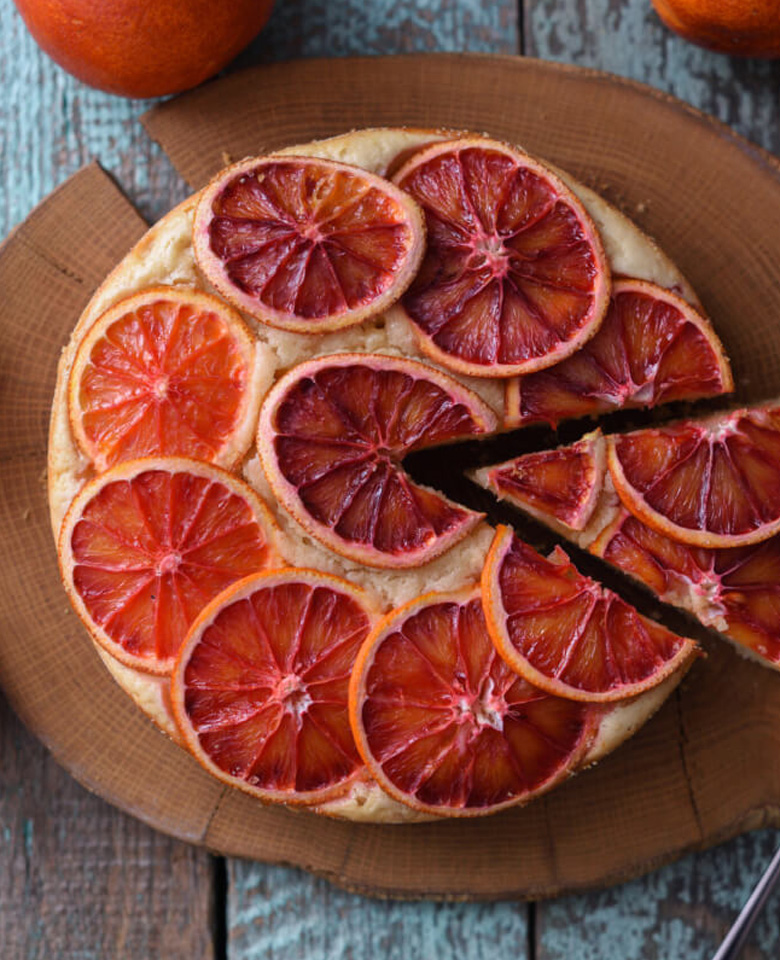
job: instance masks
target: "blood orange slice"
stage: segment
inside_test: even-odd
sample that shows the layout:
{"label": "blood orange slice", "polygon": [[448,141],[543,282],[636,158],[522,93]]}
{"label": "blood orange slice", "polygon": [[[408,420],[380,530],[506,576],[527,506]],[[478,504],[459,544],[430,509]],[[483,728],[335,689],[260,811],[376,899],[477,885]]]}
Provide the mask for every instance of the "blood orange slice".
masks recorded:
{"label": "blood orange slice", "polygon": [[278,561],[273,545],[275,526],[268,508],[247,485],[219,467],[183,458],[148,458],[119,464],[86,484],[73,501],[62,526],[58,550],[62,577],[74,607],[96,641],[123,664],[154,674],[168,674],[187,630],[201,609],[219,592],[238,579]]}
{"label": "blood orange slice", "polygon": [[696,649],[696,644],[641,616],[633,607],[594,581],[580,574],[560,547],[547,560],[523,542],[506,526],[499,527],[483,569],[482,592],[488,628],[498,651],[513,670],[538,687],[556,695],[589,701],[612,701],[634,696],[660,683],[685,663]]}
{"label": "blood orange slice", "polygon": [[545,694],[514,674],[497,655],[488,635],[478,587],[451,595],[430,593],[395,611],[381,621],[362,647],[350,683],[350,718],[358,747],[373,776],[387,793],[414,809],[443,816],[473,816],[487,814],[528,800],[553,786],[577,767],[597,731],[599,714],[591,706]]}
{"label": "blood orange slice", "polygon": [[207,278],[228,300],[267,324],[296,332],[319,333],[349,326],[382,312],[400,297],[416,273],[424,250],[424,220],[414,201],[391,183],[359,168],[329,160],[289,156],[245,160],[220,172],[201,194],[193,227],[193,243],[197,263]]}
{"label": "blood orange slice", "polygon": [[411,481],[400,465],[408,451],[473,436],[496,428],[496,415],[479,397],[447,375],[418,362],[377,354],[341,354],[318,358],[295,367],[280,379],[264,401],[259,420],[257,445],[266,474],[280,502],[301,525],[329,548],[348,558],[377,567],[416,567],[440,554],[469,533],[482,517]]}
{"label": "blood orange slice", "polygon": [[589,547],[591,551],[647,585],[660,599],[693,612],[702,623],[719,631],[759,657],[775,669],[780,669],[780,535],[761,543],[744,547],[715,549],[688,546],[674,541],[647,526],[624,509]]}
{"label": "blood orange slice", "polygon": [[733,381],[727,357],[709,321],[674,293],[649,282],[631,279],[615,280],[608,313],[597,333],[581,349],[553,367],[514,379],[507,384],[505,420],[509,427],[544,421],[554,426],[561,420],[597,414],[620,408],[651,407],[671,401],[717,395],[733,391]]}
{"label": "blood orange slice", "polygon": [[699,421],[687,420],[667,427],[641,430],[607,438],[609,470],[619,497],[629,511],[651,527],[680,542],[707,547],[739,546],[764,540],[780,530],[780,407],[768,406],[740,410]]}
{"label": "blood orange slice", "polygon": [[191,752],[216,777],[264,799],[303,804],[322,803],[344,792],[363,766],[353,739],[348,716],[348,685],[355,658],[375,619],[373,604],[365,593],[343,580],[311,570],[291,569],[252,576],[228,588],[204,609],[189,631],[172,674],[172,702],[176,721]]}
{"label": "blood orange slice", "polygon": [[592,515],[603,487],[606,467],[603,439],[597,431],[570,446],[552,450],[530,453],[496,465],[475,471],[474,478],[480,485],[491,491],[500,499],[505,499],[545,522],[555,521],[567,530],[579,531],[584,529]]}
{"label": "blood orange slice", "polygon": [[230,466],[244,454],[251,443],[259,404],[255,372],[255,343],[241,316],[218,299],[195,289],[171,286],[150,288],[119,302],[98,318],[81,342],[70,376],[68,398],[70,420],[76,440],[99,472],[120,461],[156,454],[188,456]]}
{"label": "blood orange slice", "polygon": [[579,200],[554,174],[524,153],[496,141],[474,138],[433,144],[417,153],[393,177],[424,209],[428,231],[428,244],[420,271],[401,303],[417,330],[422,349],[438,362],[458,372],[479,376],[505,377],[547,367],[568,356],[594,334],[603,319],[609,301],[610,271],[597,230]]}

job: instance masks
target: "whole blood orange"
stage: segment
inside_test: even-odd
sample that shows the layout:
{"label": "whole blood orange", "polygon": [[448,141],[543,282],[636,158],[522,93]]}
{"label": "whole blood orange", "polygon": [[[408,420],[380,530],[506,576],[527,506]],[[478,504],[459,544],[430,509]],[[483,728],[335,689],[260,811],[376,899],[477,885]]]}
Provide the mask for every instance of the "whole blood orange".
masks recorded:
{"label": "whole blood orange", "polygon": [[358,748],[377,782],[392,796],[414,809],[443,816],[478,816],[527,801],[550,788],[577,768],[597,731],[600,717],[598,707],[546,694],[514,674],[496,653],[487,631],[478,587],[453,594],[429,593],[396,610],[380,622],[361,648],[350,682],[349,699],[350,718]]}
{"label": "whole blood orange", "polygon": [[690,41],[718,52],[754,57],[780,58],[780,11],[776,0],[652,0],[655,9],[666,25]]}
{"label": "whole blood orange", "polygon": [[14,0],[29,30],[42,49],[66,70],[89,85],[108,92],[130,97],[149,97],[166,95],[190,88],[213,76],[234,58],[266,24],[274,0],[232,0],[225,2],[210,0],[27,0]]}
{"label": "whole blood orange", "polygon": [[377,617],[369,596],[346,581],[312,570],[291,568],[246,578],[222,593],[202,612],[188,634],[172,674],[172,702],[176,721],[190,750],[207,770],[230,784],[262,798],[300,804],[322,803],[344,792],[363,768],[351,731],[347,707],[349,679],[357,653]]}

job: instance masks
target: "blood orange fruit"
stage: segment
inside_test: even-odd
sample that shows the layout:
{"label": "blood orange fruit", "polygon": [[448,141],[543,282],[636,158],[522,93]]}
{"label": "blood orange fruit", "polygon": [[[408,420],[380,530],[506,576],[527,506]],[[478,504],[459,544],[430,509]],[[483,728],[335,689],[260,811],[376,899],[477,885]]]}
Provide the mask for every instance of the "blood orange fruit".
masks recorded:
{"label": "blood orange fruit", "polygon": [[483,570],[482,593],[488,629],[499,652],[513,670],[538,687],[556,695],[587,701],[612,701],[634,696],[660,683],[688,661],[696,649],[696,644],[641,616],[633,607],[594,581],[580,574],[560,547],[547,560],[523,542],[506,526],[498,529]]}
{"label": "blood orange fruit", "polygon": [[257,445],[265,472],[279,501],[301,525],[329,548],[351,559],[377,567],[416,567],[445,551],[472,530],[482,517],[411,481],[401,468],[401,459],[412,450],[473,436],[496,428],[495,414],[478,396],[438,370],[418,362],[377,354],[344,354],[327,356],[303,363],[284,375],[269,393],[261,409]]}
{"label": "blood orange fruit", "polygon": [[193,245],[198,264],[205,275],[227,299],[265,323],[296,332],[319,333],[353,325],[386,309],[402,295],[417,271],[424,249],[424,221],[414,200],[389,182],[357,167],[322,159],[288,156],[250,159],[222,170],[203,191],[197,207],[193,229]]}
{"label": "blood orange fruit", "polygon": [[546,523],[556,522],[567,530],[582,530],[590,519],[603,487],[606,465],[603,441],[597,431],[576,443],[559,449],[530,453],[500,464],[475,471],[474,478],[479,484],[492,492],[500,499],[506,499]]}
{"label": "blood orange fruit", "polygon": [[595,333],[607,310],[610,288],[609,267],[596,228],[579,200],[553,173],[524,153],[496,141],[476,138],[436,143],[418,152],[393,177],[424,209],[428,230],[428,245],[421,269],[401,304],[416,328],[422,349],[438,362],[458,372],[480,376],[504,377],[547,367],[569,355]]}
{"label": "blood orange fruit", "polygon": [[702,623],[719,631],[776,669],[780,669],[780,535],[761,543],[744,547],[711,549],[680,544],[648,527],[624,509],[589,547],[591,551],[647,585],[662,600],[691,611]]}
{"label": "blood orange fruit", "polygon": [[71,371],[68,394],[70,424],[78,444],[100,471],[118,462],[154,454],[187,456],[231,466],[246,452],[252,440],[259,402],[255,373],[255,343],[241,316],[220,300],[194,288],[153,287],[121,301],[99,317],[82,340]]}
{"label": "blood orange fruit", "polygon": [[151,673],[168,674],[188,627],[208,601],[234,581],[278,561],[273,544],[275,528],[269,510],[248,486],[220,468],[185,458],[148,458],[119,464],[86,484],[73,501],[62,526],[58,551],[62,576],[74,607],[96,641],[123,664]]}
{"label": "blood orange fruit", "polygon": [[690,420],[667,426],[608,437],[608,463],[614,486],[627,509],[651,527],[680,542],[707,547],[739,546],[764,540],[780,530],[780,407],[770,405],[727,413],[699,421]]}
{"label": "blood orange fruit", "polygon": [[478,588],[469,588],[455,595],[427,594],[393,612],[380,622],[361,648],[350,685],[350,718],[358,747],[373,776],[387,793],[414,809],[442,816],[473,816],[487,814],[525,801],[552,787],[578,766],[598,728],[598,714],[592,706],[545,694],[511,672],[496,653],[488,636]]}
{"label": "blood orange fruit", "polygon": [[172,673],[172,703],[177,723],[190,750],[203,766],[218,778],[264,799],[304,804],[322,803],[344,792],[363,766],[350,729],[347,706],[349,678],[359,648],[371,629],[376,614],[367,595],[347,582],[316,571],[292,569],[248,577],[226,590],[204,609],[191,628]]}
{"label": "blood orange fruit", "polygon": [[734,386],[727,357],[709,321],[674,293],[646,281],[623,279],[615,281],[607,315],[597,333],[581,349],[553,367],[511,380],[507,385],[505,419],[508,427],[548,421],[553,427],[562,420],[596,414],[622,408],[650,407],[675,400],[700,398],[730,392]]}

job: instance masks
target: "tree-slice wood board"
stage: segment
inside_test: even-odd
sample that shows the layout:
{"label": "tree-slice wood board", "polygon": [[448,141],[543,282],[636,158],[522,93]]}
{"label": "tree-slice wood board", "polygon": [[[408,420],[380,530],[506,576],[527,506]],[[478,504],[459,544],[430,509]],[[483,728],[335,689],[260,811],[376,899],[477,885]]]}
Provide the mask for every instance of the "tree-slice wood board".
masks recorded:
{"label": "tree-slice wood board", "polygon": [[[780,676],[741,659],[725,644],[716,644],[656,717],[616,754],[529,807],[489,818],[404,826],[355,825],[263,805],[214,781],[142,716],[105,672],[60,586],[44,495],[47,422],[58,356],[80,311],[103,276],[143,232],[145,225],[108,176],[94,164],[63,185],[32,213],[0,250],[0,326],[0,683],[20,716],[77,779],[112,803],[165,832],[229,855],[299,865],[363,893],[402,898],[535,898],[625,879],[693,850],[761,825],[780,824]],[[226,160],[362,126],[390,124],[471,128],[514,141],[572,172],[607,196],[653,235],[692,280],[733,358],[740,400],[780,395],[780,169],[771,157],[678,102],[632,83],[591,72],[516,58],[433,55],[372,59],[316,60],[261,67],[228,77],[154,109],[144,122],[196,188]]]}

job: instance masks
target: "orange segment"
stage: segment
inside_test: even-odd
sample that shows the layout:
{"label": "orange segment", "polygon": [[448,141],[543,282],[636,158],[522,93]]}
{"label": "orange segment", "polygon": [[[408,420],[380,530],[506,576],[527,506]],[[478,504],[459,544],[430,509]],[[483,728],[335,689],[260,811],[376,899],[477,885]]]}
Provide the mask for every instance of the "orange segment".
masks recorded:
{"label": "orange segment", "polygon": [[497,421],[491,409],[475,394],[438,370],[417,362],[376,354],[342,354],[319,358],[294,367],[272,388],[261,409],[257,444],[265,472],[280,502],[302,526],[329,548],[349,558],[377,567],[416,567],[443,552],[473,529],[482,517],[411,481],[400,464],[407,452],[475,435],[494,429]]}
{"label": "orange segment", "polygon": [[497,655],[488,636],[478,588],[470,588],[456,595],[428,594],[395,611],[380,622],[361,649],[350,684],[350,719],[359,749],[376,781],[392,796],[416,810],[444,816],[473,816],[487,814],[528,800],[553,786],[577,767],[596,733],[599,715],[593,707],[543,693],[512,673]]}
{"label": "orange segment", "polygon": [[416,328],[422,349],[438,362],[459,372],[479,376],[504,377],[547,367],[569,355],[593,335],[603,319],[609,299],[610,271],[596,228],[578,199],[555,175],[523,152],[496,141],[478,138],[436,143],[420,151],[401,167],[393,179],[424,208],[429,240],[421,269],[401,304]]}
{"label": "orange segment", "polygon": [[763,543],[735,548],[712,549],[688,546],[669,539],[622,510],[617,518],[590,546],[591,551],[647,585],[662,600],[691,611],[706,625],[716,629],[760,657],[775,669],[780,669],[780,536],[776,535]]}
{"label": "orange segment", "polygon": [[739,410],[700,421],[685,421],[667,427],[642,430],[608,438],[608,466],[619,497],[630,512],[656,530],[686,544],[711,547],[740,546],[765,540],[780,529],[780,407],[770,406]]}
{"label": "orange segment", "polygon": [[355,658],[375,619],[373,604],[365,593],[341,579],[311,570],[292,569],[265,573],[246,578],[220,594],[204,609],[189,631],[172,673],[172,702],[176,721],[191,752],[208,771],[227,783],[267,800],[304,804],[320,803],[342,794],[363,767],[349,725],[347,705],[349,679]]}
{"label": "orange segment", "polygon": [[674,293],[649,282],[622,278],[614,282],[610,306],[604,321],[595,336],[573,355],[549,368],[514,379],[507,384],[505,420],[509,427],[544,421],[554,426],[562,420],[598,414],[621,408],[651,407],[676,400],[718,395],[733,390],[733,381],[728,360],[710,322]]}
{"label": "orange segment", "polygon": [[201,271],[228,300],[266,324],[303,333],[319,333],[352,325],[383,311],[400,297],[416,273],[423,253],[425,229],[421,213],[410,197],[385,180],[356,167],[323,159],[288,156],[250,159],[222,170],[202,192],[193,227],[194,252]]}
{"label": "orange segment", "polygon": [[593,513],[603,486],[606,470],[603,438],[598,431],[567,447],[527,454],[494,466],[483,468],[475,472],[475,480],[501,499],[505,499],[545,522],[555,521],[566,530],[580,531],[585,528]]}
{"label": "orange segment", "polygon": [[489,632],[499,652],[512,669],[533,684],[553,694],[585,701],[612,701],[628,698],[657,685],[687,661],[696,649],[696,644],[645,618],[616,595],[578,572],[560,547],[547,560],[522,541],[506,526],[499,526],[483,570],[482,593]]}
{"label": "orange segment", "polygon": [[255,379],[255,343],[242,318],[222,301],[190,287],[153,287],[120,301],[98,318],[84,337],[71,370],[68,393],[69,415],[74,437],[99,472],[119,462],[150,455],[187,456],[231,466],[245,453],[251,442],[260,399]]}
{"label": "orange segment", "polygon": [[188,628],[203,607],[220,591],[244,576],[278,562],[272,543],[275,527],[267,507],[248,486],[221,468],[182,458],[154,458],[122,463],[86,484],[74,500],[63,523],[58,550],[62,576],[73,605],[95,639],[120,662],[148,673],[167,674]]}

